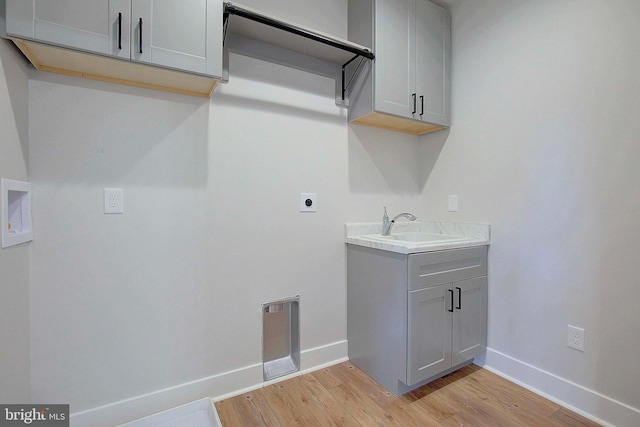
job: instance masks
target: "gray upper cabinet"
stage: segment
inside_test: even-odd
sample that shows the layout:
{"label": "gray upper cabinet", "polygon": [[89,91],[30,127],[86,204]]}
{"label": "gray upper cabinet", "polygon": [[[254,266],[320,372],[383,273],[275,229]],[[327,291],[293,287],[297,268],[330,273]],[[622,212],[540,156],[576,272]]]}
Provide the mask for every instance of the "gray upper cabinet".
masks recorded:
{"label": "gray upper cabinet", "polygon": [[199,0],[177,1],[155,0],[132,0],[131,8],[133,40],[131,59],[137,61],[208,75],[222,76],[222,6],[219,0]]}
{"label": "gray upper cabinet", "polygon": [[426,0],[349,0],[349,40],[372,47],[376,56],[371,67],[349,93],[349,121],[357,123],[387,128],[414,134],[421,134],[450,126],[450,55],[451,33],[450,15],[447,10]]}
{"label": "gray upper cabinet", "polygon": [[37,70],[201,97],[210,97],[222,77],[223,57],[223,0],[187,0],[183,1],[145,0],[0,0],[0,36],[12,40]]}
{"label": "gray upper cabinet", "polygon": [[222,5],[220,0],[193,0],[176,2],[156,0],[29,0],[7,0],[6,7],[8,35],[70,48],[206,75],[219,77],[222,73]]}
{"label": "gray upper cabinet", "polygon": [[450,51],[451,35],[450,16],[448,11],[428,1],[418,0],[416,4],[416,91],[418,99],[417,111],[413,117],[424,122],[436,124],[449,127],[451,123],[450,110]]}
{"label": "gray upper cabinet", "polygon": [[416,40],[415,36],[416,22],[415,16],[416,8],[416,0],[409,0],[387,1],[380,0],[376,2],[377,7],[375,21],[375,37],[374,52],[376,56],[375,63],[375,88],[374,97],[376,110],[408,118],[413,118],[413,103],[415,91],[416,63],[416,56],[415,52]]}
{"label": "gray upper cabinet", "polygon": [[[59,0],[55,1],[45,0],[6,0],[7,31],[9,35],[97,53],[107,55],[115,56],[128,59],[130,55],[129,48],[130,0],[89,0],[85,1],[69,0]],[[119,48],[119,36],[122,45],[124,49]]]}

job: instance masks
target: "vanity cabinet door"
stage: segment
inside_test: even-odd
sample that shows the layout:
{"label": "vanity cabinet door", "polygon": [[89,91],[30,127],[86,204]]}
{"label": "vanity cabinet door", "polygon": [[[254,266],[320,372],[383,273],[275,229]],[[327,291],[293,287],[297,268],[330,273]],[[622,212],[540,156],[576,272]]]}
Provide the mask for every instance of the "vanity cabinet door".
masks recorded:
{"label": "vanity cabinet door", "polygon": [[132,60],[207,75],[222,76],[222,15],[223,9],[221,0],[185,0],[177,1],[155,0],[132,0]]}
{"label": "vanity cabinet door", "polygon": [[411,385],[431,377],[451,367],[452,331],[451,311],[452,307],[451,288],[449,284],[409,292],[407,364],[407,385]]}
{"label": "vanity cabinet door", "polygon": [[453,325],[452,354],[452,365],[454,366],[469,360],[481,354],[486,350],[487,298],[487,277],[483,276],[454,283],[453,288],[454,302]]}
{"label": "vanity cabinet door", "polygon": [[413,254],[408,257],[408,306],[407,385],[412,385],[442,373],[483,353],[486,347],[487,279],[487,247],[468,248]]}
{"label": "vanity cabinet door", "polygon": [[6,0],[7,32],[8,36],[14,36],[106,55],[130,59],[130,0]]}

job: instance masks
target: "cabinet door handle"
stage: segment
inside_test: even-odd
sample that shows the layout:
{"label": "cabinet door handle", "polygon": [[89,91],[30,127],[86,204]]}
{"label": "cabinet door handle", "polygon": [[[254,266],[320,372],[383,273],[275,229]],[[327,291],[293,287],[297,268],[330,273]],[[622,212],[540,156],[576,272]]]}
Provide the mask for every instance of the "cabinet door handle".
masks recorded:
{"label": "cabinet door handle", "polygon": [[139,53],[142,54],[143,52],[143,41],[142,28],[142,24],[143,22],[141,16],[139,19]]}
{"label": "cabinet door handle", "polygon": [[421,111],[420,116],[423,116],[424,112],[424,96],[422,95],[420,95],[421,107]]}
{"label": "cabinet door handle", "polygon": [[456,287],[458,295],[458,303],[456,307],[456,309],[460,310],[461,308],[461,289],[460,287]]}
{"label": "cabinet door handle", "polygon": [[451,299],[450,300],[450,309],[447,311],[451,312],[454,312],[454,294],[452,289],[449,289],[448,291],[450,294]]}
{"label": "cabinet door handle", "polygon": [[122,48],[122,14],[123,13],[119,12],[118,17],[118,49],[121,50]]}
{"label": "cabinet door handle", "polygon": [[412,94],[413,102],[413,109],[412,114],[415,114],[417,110],[416,109],[416,102],[417,98],[416,97],[416,93],[414,93]]}

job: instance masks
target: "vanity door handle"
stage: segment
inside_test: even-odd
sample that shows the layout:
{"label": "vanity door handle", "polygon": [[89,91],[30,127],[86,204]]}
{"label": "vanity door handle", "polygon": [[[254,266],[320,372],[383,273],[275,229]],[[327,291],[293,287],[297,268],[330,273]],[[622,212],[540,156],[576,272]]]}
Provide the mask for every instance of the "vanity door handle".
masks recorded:
{"label": "vanity door handle", "polygon": [[450,294],[451,299],[450,300],[450,309],[447,311],[451,312],[454,312],[454,294],[452,289],[449,289],[448,291]]}
{"label": "vanity door handle", "polygon": [[141,16],[139,19],[139,53],[142,54],[143,52],[143,39],[142,24],[143,22]]}
{"label": "vanity door handle", "polygon": [[415,114],[417,110],[416,109],[416,103],[417,99],[416,97],[416,93],[414,93],[412,94],[413,102],[413,109],[412,114]]}
{"label": "vanity door handle", "polygon": [[461,289],[460,287],[456,287],[458,295],[458,303],[456,307],[456,309],[460,310],[461,308]]}
{"label": "vanity door handle", "polygon": [[422,95],[420,95],[421,107],[421,111],[420,116],[423,116],[424,112],[424,96]]}
{"label": "vanity door handle", "polygon": [[118,17],[118,49],[121,50],[122,48],[122,14],[123,13],[119,12]]}

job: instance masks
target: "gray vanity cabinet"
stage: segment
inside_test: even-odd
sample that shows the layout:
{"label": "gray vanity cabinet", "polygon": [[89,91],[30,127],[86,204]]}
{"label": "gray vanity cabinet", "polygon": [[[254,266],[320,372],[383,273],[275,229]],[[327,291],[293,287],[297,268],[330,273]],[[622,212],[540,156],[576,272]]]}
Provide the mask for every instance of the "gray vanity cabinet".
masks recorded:
{"label": "gray vanity cabinet", "polygon": [[427,0],[349,0],[349,40],[374,48],[375,58],[367,73],[349,94],[349,122],[381,127],[409,133],[422,134],[450,126],[450,15],[447,10]]}
{"label": "gray vanity cabinet", "polygon": [[400,395],[469,363],[486,350],[487,276],[487,246],[447,250],[406,255],[348,244],[347,253],[347,301],[349,356],[353,362],[393,393]]}
{"label": "gray vanity cabinet", "polygon": [[429,378],[472,359],[476,356],[484,352],[486,344],[486,276],[409,292],[408,337],[408,361],[407,384],[414,384]]}

